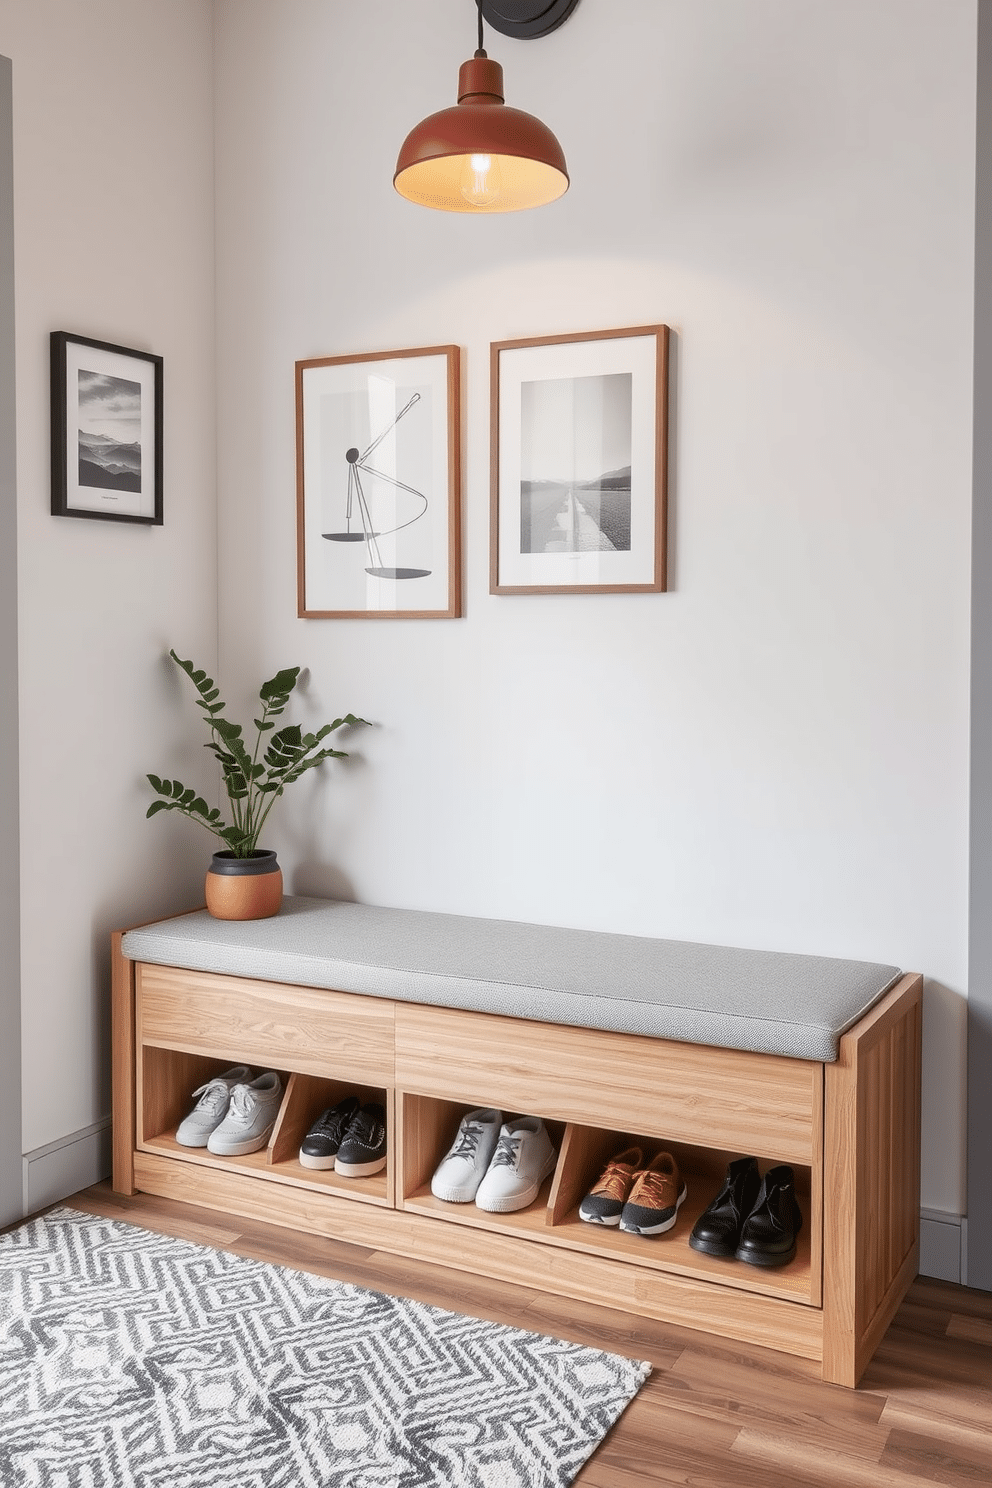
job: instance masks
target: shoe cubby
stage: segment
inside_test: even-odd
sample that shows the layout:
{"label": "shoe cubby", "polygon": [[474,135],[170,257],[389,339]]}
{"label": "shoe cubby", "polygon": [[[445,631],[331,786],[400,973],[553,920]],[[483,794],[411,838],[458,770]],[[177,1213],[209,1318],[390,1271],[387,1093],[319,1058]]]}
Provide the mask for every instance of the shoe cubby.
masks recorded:
{"label": "shoe cubby", "polygon": [[[403,1093],[399,1097],[399,1122],[398,1141],[402,1164],[398,1207],[450,1222],[487,1230],[545,1238],[547,1233],[546,1212],[558,1168],[543,1181],[536,1198],[524,1209],[506,1213],[493,1213],[482,1210],[473,1202],[457,1203],[440,1200],[431,1191],[431,1177],[454,1141],[461,1119],[473,1106],[460,1102]],[[545,1119],[545,1125],[559,1158],[565,1133],[565,1123]],[[504,1121],[542,1113],[503,1110]]]}
{"label": "shoe cubby", "polygon": [[[214,1155],[205,1147],[189,1148],[176,1141],[176,1129],[194,1104],[191,1093],[201,1085],[238,1063],[250,1063],[235,1050],[216,1057],[146,1044],[138,1061],[136,1098],[138,1146],[146,1152],[160,1154],[197,1166],[245,1173],[303,1188],[382,1206],[392,1205],[393,1090],[305,1074],[251,1061],[253,1075],[274,1067],[284,1087],[277,1119],[265,1146],[256,1152],[235,1156]],[[362,1102],[377,1101],[387,1108],[387,1165],[381,1172],[361,1178],[347,1178],[333,1170],[305,1169],[299,1162],[299,1146],[313,1120],[347,1095],[354,1095]]]}
{"label": "shoe cubby", "polygon": [[[294,1072],[289,1078],[282,1106],[266,1154],[273,1176],[306,1187],[369,1203],[391,1206],[393,1199],[393,1154],[394,1148],[393,1091],[387,1088],[350,1083],[344,1080],[319,1077]],[[387,1144],[386,1166],[380,1172],[362,1177],[347,1177],[332,1169],[314,1169],[300,1165],[299,1156],[300,1146],[310,1127],[323,1111],[336,1105],[347,1096],[355,1096],[361,1104],[377,1102],[386,1108]]]}
{"label": "shoe cubby", "polygon": [[[722,1187],[728,1164],[745,1153],[695,1146],[633,1131],[620,1132],[570,1123],[566,1129],[547,1209],[547,1221],[555,1243],[588,1253],[628,1260],[644,1266],[698,1277],[742,1290],[783,1297],[806,1303],[816,1303],[812,1249],[818,1249],[811,1220],[811,1168],[793,1165],[797,1197],[803,1218],[794,1259],[781,1267],[765,1268],[732,1259],[715,1258],[691,1249],[688,1242],[694,1224]],[[645,1166],[662,1150],[674,1156],[688,1191],[673,1228],[654,1237],[629,1234],[617,1228],[581,1221],[578,1208],[611,1158],[633,1145],[642,1148]],[[775,1159],[758,1161],[762,1173],[776,1164]]]}

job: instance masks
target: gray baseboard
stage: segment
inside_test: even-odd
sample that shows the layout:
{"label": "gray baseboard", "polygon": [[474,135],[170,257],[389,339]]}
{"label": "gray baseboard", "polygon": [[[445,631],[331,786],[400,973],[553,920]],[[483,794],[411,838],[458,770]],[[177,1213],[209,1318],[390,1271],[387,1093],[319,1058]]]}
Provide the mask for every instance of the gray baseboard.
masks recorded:
{"label": "gray baseboard", "polygon": [[919,1271],[922,1275],[955,1283],[967,1285],[967,1220],[962,1216],[925,1208],[921,1212]]}
{"label": "gray baseboard", "polygon": [[25,1214],[31,1214],[109,1176],[112,1168],[112,1139],[111,1120],[108,1116],[102,1121],[23,1155],[23,1202]]}

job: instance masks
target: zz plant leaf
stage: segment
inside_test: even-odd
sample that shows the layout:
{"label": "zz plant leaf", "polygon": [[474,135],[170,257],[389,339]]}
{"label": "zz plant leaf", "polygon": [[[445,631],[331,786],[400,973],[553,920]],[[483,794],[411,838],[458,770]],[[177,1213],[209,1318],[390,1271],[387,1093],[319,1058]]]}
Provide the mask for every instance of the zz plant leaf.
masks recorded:
{"label": "zz plant leaf", "polygon": [[282,669],[259,689],[260,716],[253,719],[256,735],[250,752],[241,726],[223,716],[227,708],[213,679],[191,661],[182,659],[171,649],[170,657],[189,678],[197,692],[197,701],[211,735],[205,746],[218,760],[231,811],[231,823],[224,822],[219,808],[210,808],[202,797],[181,782],[148,774],[147,779],[159,798],[148,807],[146,818],[163,811],[178,811],[205,827],[225,844],[236,858],[247,858],[257,850],[261,832],[273,804],[288,785],[326,759],[346,757],[346,752],[322,746],[327,736],[345,726],[360,726],[368,721],[349,713],[311,733],[304,734],[299,725],[289,724],[277,729],[273,720],[284,713],[300,676],[300,667]]}

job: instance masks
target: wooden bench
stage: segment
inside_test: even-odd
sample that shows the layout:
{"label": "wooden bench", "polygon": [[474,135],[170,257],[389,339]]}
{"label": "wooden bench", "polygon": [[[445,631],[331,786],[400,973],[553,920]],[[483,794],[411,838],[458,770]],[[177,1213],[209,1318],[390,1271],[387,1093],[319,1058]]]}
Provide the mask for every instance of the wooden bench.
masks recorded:
{"label": "wooden bench", "polygon": [[[275,919],[231,925],[198,912],[113,937],[114,1183],[119,1192],[146,1191],[580,1298],[818,1360],[825,1380],[855,1385],[918,1268],[921,978],[889,967],[290,898]],[[484,1105],[544,1117],[559,1149],[558,1166],[534,1206],[514,1214],[496,1215],[434,1199],[429,1180],[467,1108]],[[804,1220],[798,1255],[787,1267],[767,1270],[701,1255],[686,1243],[693,1223],[717,1191],[729,1160],[745,1154],[794,1167]],[[280,1070],[286,1087],[282,1109],[265,1151],[223,1159],[175,1143],[175,1130],[201,1080],[236,1062]],[[579,1222],[577,1206],[609,1156],[631,1140],[676,1154],[690,1193],[675,1229],[653,1240]],[[315,1115],[350,1091],[387,1108],[390,1159],[384,1172],[357,1181],[299,1166],[298,1146]]]}

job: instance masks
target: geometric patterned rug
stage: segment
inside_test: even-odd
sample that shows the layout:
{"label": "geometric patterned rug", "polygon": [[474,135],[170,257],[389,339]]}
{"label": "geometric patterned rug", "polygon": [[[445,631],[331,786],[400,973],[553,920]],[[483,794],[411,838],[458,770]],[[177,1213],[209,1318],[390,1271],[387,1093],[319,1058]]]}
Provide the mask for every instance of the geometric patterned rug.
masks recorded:
{"label": "geometric patterned rug", "polygon": [[648,1364],[145,1231],[137,1226],[61,1208],[0,1237],[0,1483],[5,1488],[441,1488],[565,1488],[651,1372]]}

